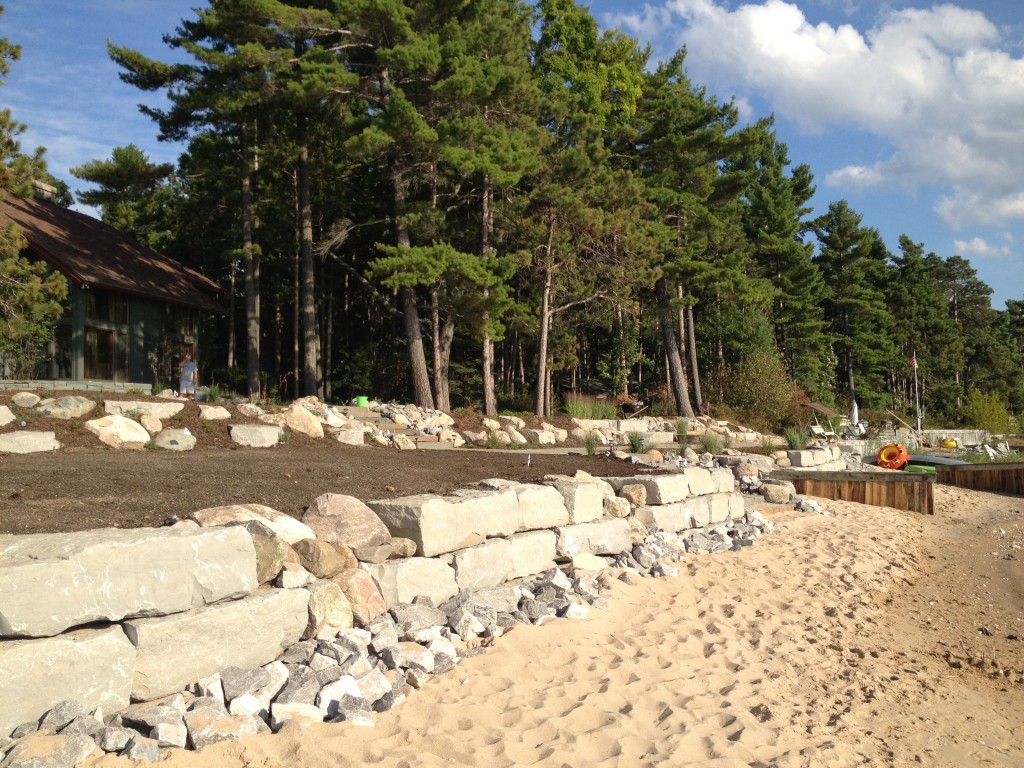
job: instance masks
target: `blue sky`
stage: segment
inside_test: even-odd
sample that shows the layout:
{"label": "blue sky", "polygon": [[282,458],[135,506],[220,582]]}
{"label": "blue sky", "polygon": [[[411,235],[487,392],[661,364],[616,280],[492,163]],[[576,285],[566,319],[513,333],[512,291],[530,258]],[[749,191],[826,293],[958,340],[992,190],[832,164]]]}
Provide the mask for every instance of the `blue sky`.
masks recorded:
{"label": "blue sky", "polygon": [[[689,76],[723,100],[734,100],[747,121],[774,113],[779,136],[789,147],[792,162],[810,164],[816,178],[815,215],[824,212],[831,200],[846,199],[864,218],[864,225],[878,228],[892,251],[902,233],[942,256],[964,255],[993,289],[993,306],[1024,297],[1024,13],[1020,0],[956,0],[942,4],[911,0],[668,0],[640,4],[626,0],[596,0],[589,5],[602,26],[617,27],[651,45],[656,56],[665,56],[686,45]],[[77,189],[83,185],[66,171],[91,159],[108,158],[113,147],[135,142],[156,162],[174,162],[181,147],[155,141],[155,126],[135,108],[139,102],[154,103],[155,97],[122,84],[106,53],[107,39],[165,60],[172,54],[160,40],[204,0],[6,0],[0,34],[23,46],[22,60],[14,64],[0,95],[0,102],[28,127],[22,149],[47,146],[51,172]]]}

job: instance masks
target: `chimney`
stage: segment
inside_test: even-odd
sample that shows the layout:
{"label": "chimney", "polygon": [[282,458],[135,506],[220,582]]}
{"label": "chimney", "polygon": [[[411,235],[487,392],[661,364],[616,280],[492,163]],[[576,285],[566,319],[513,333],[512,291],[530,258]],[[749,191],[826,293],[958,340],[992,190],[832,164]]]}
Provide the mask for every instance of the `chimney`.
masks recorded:
{"label": "chimney", "polygon": [[49,202],[56,202],[57,198],[57,187],[38,180],[32,179],[33,192],[33,196],[37,199]]}

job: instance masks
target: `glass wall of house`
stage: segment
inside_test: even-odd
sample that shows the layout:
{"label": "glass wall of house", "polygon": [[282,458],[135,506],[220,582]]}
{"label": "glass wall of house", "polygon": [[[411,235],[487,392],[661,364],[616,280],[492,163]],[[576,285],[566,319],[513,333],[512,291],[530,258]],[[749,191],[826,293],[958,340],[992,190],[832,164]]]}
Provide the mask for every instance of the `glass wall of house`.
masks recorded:
{"label": "glass wall of house", "polygon": [[129,300],[127,296],[94,288],[83,290],[85,314],[84,333],[84,375],[85,379],[123,382],[128,379]]}

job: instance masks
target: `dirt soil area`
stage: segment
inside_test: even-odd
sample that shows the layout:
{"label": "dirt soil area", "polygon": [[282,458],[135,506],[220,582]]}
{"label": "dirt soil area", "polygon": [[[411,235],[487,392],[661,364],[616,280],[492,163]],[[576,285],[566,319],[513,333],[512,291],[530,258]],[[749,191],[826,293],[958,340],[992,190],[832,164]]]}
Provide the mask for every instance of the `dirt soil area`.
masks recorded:
{"label": "dirt soil area", "polygon": [[[158,450],[117,450],[106,447],[82,424],[103,414],[99,409],[82,418],[71,421],[39,415],[38,411],[19,409],[10,402],[11,393],[0,393],[0,405],[10,405],[18,420],[0,429],[0,433],[18,430],[53,431],[63,448],[53,453],[18,455],[0,454],[0,534],[70,531],[107,527],[158,526],[172,516],[185,517],[198,509],[229,504],[259,503],[298,517],[317,496],[331,491],[367,500],[426,493],[446,494],[493,477],[534,482],[549,474],[571,474],[579,468],[598,476],[635,475],[638,467],[606,456],[558,455],[521,450],[501,451],[484,449],[399,451],[375,446],[356,447],[294,433],[287,442],[269,449],[242,448],[231,441],[226,425],[253,422],[228,405],[234,417],[227,421],[201,421],[197,403],[187,402],[180,416],[166,421],[165,427],[188,428],[197,438],[196,450],[181,453]],[[108,396],[110,400],[160,400],[130,395]],[[468,427],[479,429],[479,416],[462,417]]]}

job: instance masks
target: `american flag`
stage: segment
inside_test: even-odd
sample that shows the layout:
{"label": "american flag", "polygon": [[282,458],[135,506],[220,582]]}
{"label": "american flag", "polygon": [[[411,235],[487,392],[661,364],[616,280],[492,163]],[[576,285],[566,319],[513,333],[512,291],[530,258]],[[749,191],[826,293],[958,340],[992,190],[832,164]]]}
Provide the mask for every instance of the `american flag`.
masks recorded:
{"label": "american flag", "polygon": [[918,363],[916,359],[916,355],[914,355],[910,358],[909,362],[910,366],[917,370],[919,367]]}

